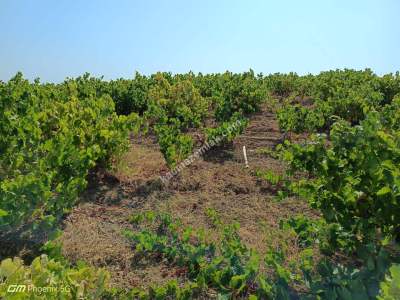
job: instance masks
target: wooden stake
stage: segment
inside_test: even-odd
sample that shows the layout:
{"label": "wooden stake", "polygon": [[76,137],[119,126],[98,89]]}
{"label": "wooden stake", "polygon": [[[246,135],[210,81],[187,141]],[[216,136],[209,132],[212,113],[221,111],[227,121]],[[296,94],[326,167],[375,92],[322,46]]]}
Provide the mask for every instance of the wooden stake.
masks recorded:
{"label": "wooden stake", "polygon": [[245,161],[245,167],[248,168],[249,167],[248,162],[246,150],[246,148],[247,147],[243,146],[243,153]]}

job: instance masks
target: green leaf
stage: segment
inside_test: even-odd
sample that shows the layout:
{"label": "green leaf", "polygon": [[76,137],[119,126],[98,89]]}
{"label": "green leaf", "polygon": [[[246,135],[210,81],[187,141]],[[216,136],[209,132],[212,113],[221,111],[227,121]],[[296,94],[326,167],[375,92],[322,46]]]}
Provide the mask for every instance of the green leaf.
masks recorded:
{"label": "green leaf", "polygon": [[0,277],[5,276],[3,277],[8,277],[12,275],[18,268],[18,266],[14,263],[12,259],[9,258],[2,261],[0,267]]}
{"label": "green leaf", "polygon": [[391,193],[392,190],[391,189],[389,186],[386,186],[382,188],[376,193],[378,195],[376,196],[381,196],[385,195],[389,193]]}

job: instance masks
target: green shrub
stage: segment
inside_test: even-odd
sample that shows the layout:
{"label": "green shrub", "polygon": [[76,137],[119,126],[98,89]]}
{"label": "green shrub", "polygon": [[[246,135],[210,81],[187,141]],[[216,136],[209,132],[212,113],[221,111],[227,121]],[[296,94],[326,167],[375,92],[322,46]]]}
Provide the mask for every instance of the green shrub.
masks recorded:
{"label": "green shrub", "polygon": [[208,110],[208,102],[201,96],[199,92],[189,80],[178,81],[172,84],[170,84],[166,78],[164,78],[162,74],[159,74],[155,77],[156,83],[149,91],[149,98],[152,106],[148,113],[149,118],[153,119],[156,123],[168,123],[168,119],[177,119],[182,129],[200,126]]}
{"label": "green shrub", "polygon": [[114,103],[108,95],[97,98],[90,94],[87,98],[77,98],[78,91],[74,82],[68,84],[68,93],[63,89],[57,89],[52,86],[41,85],[37,82],[31,84],[19,74],[0,88],[0,206],[0,229],[7,225],[12,226],[31,221],[44,220],[50,223],[70,209],[75,202],[80,191],[85,187],[87,172],[97,164],[107,166],[113,158],[126,149],[128,145],[128,135],[137,123],[137,115],[117,116],[114,111]]}
{"label": "green shrub", "polygon": [[374,112],[369,114],[360,126],[353,127],[342,121],[334,124],[330,133],[330,139],[329,144],[323,136],[317,136],[311,142],[304,145],[291,145],[286,153],[286,158],[293,170],[308,171],[314,179],[305,184],[308,190],[308,197],[312,206],[322,211],[324,218],[330,223],[338,223],[344,230],[353,234],[355,242],[365,243],[377,239],[377,232],[381,231],[381,238],[399,238],[400,230],[399,198],[400,182],[400,136],[399,132],[385,128],[378,113]]}
{"label": "green shrub", "polygon": [[174,220],[169,214],[159,214],[152,218],[150,226],[155,230],[143,229],[137,233],[127,231],[126,236],[132,241],[137,253],[138,257],[161,257],[169,263],[186,269],[188,281],[181,289],[167,287],[160,287],[146,291],[135,291],[136,294],[142,293],[140,299],[149,299],[151,294],[155,292],[164,296],[169,289],[175,299],[191,299],[186,295],[198,294],[210,288],[214,289],[220,297],[228,298],[249,297],[257,295],[262,299],[274,296],[274,281],[265,280],[259,270],[259,260],[258,255],[243,244],[237,232],[238,224],[226,225],[218,224],[222,231],[221,243],[209,242],[203,232],[194,230],[190,227],[182,228],[181,223]]}
{"label": "green shrub", "polygon": [[250,114],[259,111],[261,103],[268,99],[268,94],[266,89],[261,80],[257,80],[252,70],[241,74],[234,74],[227,72],[222,75],[218,78],[216,87],[215,88],[214,96],[216,100],[216,105],[215,116],[217,121],[228,121],[235,113],[246,114]]}
{"label": "green shrub", "polygon": [[233,141],[235,137],[242,133],[245,129],[248,123],[248,119],[242,117],[236,112],[228,121],[224,122],[217,127],[213,128],[205,128],[207,142],[212,140],[221,142],[225,143]]}
{"label": "green shrub", "polygon": [[48,258],[45,254],[34,259],[30,266],[25,266],[21,260],[17,258],[3,260],[0,265],[0,298],[5,299],[63,299],[67,300],[72,299],[99,299],[103,293],[108,287],[109,274],[105,271],[101,269],[97,270],[80,264],[76,267],[70,267]]}
{"label": "green shrub", "polygon": [[119,114],[128,115],[133,112],[142,115],[146,111],[148,107],[149,97],[149,91],[151,87],[154,82],[145,76],[137,72],[136,71],[134,79],[120,79],[108,82],[108,93],[113,99],[115,103],[116,111]]}
{"label": "green shrub", "polygon": [[380,286],[381,290],[380,294],[378,297],[379,300],[393,300],[400,299],[400,265],[398,264],[394,264],[396,265],[391,266],[390,271],[389,269],[390,275],[386,276],[385,280],[381,282]]}

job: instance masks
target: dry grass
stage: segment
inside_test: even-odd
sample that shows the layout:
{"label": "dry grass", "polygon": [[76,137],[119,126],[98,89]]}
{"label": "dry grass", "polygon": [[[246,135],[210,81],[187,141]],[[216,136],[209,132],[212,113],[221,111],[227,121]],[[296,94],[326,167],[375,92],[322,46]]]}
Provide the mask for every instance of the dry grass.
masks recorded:
{"label": "dry grass", "polygon": [[[238,138],[231,148],[218,148],[214,149],[185,169],[165,187],[161,184],[158,177],[167,171],[166,164],[155,143],[149,141],[133,144],[131,149],[117,164],[114,172],[115,180],[104,178],[95,178],[95,182],[83,196],[84,202],[74,210],[66,221],[64,233],[60,239],[63,245],[64,254],[73,261],[84,260],[96,266],[103,266],[110,270],[113,284],[120,287],[147,286],[156,283],[161,283],[173,278],[184,280],[174,268],[161,262],[148,262],[138,265],[134,260],[134,251],[121,233],[125,229],[134,230],[127,220],[130,215],[147,211],[168,212],[174,217],[182,220],[183,225],[207,229],[210,239],[218,240],[219,234],[207,215],[207,209],[215,209],[223,223],[239,222],[240,226],[239,233],[246,245],[258,251],[261,256],[271,247],[286,247],[290,259],[296,259],[300,251],[295,238],[279,228],[279,221],[301,213],[312,218],[317,216],[302,200],[293,198],[280,202],[274,200],[275,190],[254,176],[255,169],[266,168],[280,174],[284,169],[280,162],[256,151],[260,147],[272,148],[280,136],[276,123],[271,114],[267,112],[255,117],[243,136],[253,136],[266,135],[269,139],[254,139]],[[242,157],[242,144],[247,146],[250,168],[245,168]]]}

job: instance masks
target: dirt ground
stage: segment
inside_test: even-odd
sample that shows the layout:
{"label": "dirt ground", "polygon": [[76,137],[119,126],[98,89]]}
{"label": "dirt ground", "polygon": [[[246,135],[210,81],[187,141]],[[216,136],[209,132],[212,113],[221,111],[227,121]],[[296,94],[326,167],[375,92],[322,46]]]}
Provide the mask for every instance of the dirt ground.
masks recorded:
{"label": "dirt ground", "polygon": [[[289,254],[295,256],[299,250],[294,237],[282,237],[283,233],[279,231],[279,220],[302,213],[313,218],[316,214],[302,200],[294,197],[279,202],[275,198],[276,188],[254,176],[257,169],[269,169],[279,174],[283,172],[284,166],[277,160],[260,153],[259,149],[266,148],[271,149],[282,140],[274,115],[267,108],[253,117],[246,131],[234,141],[230,147],[217,147],[210,150],[202,157],[186,168],[165,186],[158,177],[169,171],[154,139],[134,138],[129,152],[117,163],[114,171],[110,173],[101,172],[93,177],[86,192],[82,196],[82,201],[65,220],[63,233],[60,238],[64,255],[73,262],[83,260],[95,266],[107,268],[111,273],[112,284],[117,287],[146,286],[165,282],[172,278],[182,280],[180,271],[162,264],[149,262],[145,264],[134,263],[134,252],[131,245],[120,232],[126,229],[133,229],[128,219],[131,215],[147,211],[168,212],[174,217],[182,219],[183,224],[208,230],[212,236],[217,234],[206,213],[208,208],[214,209],[225,224],[236,221],[240,224],[239,232],[244,242],[262,255],[270,246],[279,247],[284,238],[288,244]],[[245,167],[242,151],[242,146],[246,146],[249,164],[249,168]]]}

